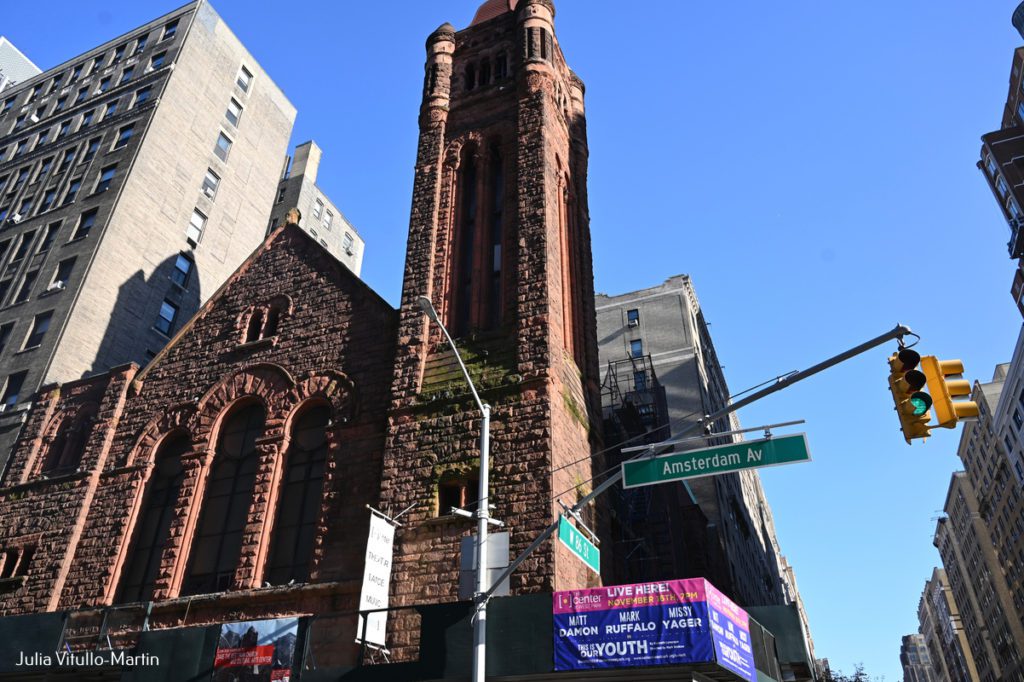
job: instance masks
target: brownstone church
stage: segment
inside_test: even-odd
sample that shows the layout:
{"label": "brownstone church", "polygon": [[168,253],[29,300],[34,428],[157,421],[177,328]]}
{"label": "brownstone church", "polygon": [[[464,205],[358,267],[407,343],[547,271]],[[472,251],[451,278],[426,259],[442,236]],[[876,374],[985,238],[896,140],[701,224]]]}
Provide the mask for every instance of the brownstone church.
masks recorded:
{"label": "brownstone church", "polygon": [[[475,504],[480,417],[443,337],[415,303],[427,295],[462,348],[483,399],[492,406],[491,505],[511,532],[511,555],[516,556],[558,515],[558,499],[572,504],[587,493],[601,465],[597,350],[586,181],[588,155],[582,81],[569,69],[556,38],[551,0],[486,0],[467,29],[441,25],[427,40],[420,131],[401,306],[396,311],[294,224],[277,229],[144,369],[130,364],[77,382],[46,387],[37,395],[0,486],[0,616],[144,604],[150,630],[291,615],[356,612],[368,529],[368,506],[393,512],[408,509],[397,532],[391,596],[394,605],[455,601],[459,579],[459,543],[473,525],[447,509]],[[513,595],[595,585],[595,577],[559,543],[547,542],[511,577]],[[338,638],[354,641],[355,619],[340,620]]]}

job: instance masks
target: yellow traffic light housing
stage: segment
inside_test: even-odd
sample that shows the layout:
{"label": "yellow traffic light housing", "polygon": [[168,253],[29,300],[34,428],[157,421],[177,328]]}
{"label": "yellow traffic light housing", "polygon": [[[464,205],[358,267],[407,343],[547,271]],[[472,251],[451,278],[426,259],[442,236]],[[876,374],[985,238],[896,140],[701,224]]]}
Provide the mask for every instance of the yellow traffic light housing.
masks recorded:
{"label": "yellow traffic light housing", "polygon": [[979,416],[979,408],[976,402],[953,399],[971,394],[971,383],[961,378],[965,367],[960,360],[939,360],[934,356],[925,356],[920,359],[922,368],[928,387],[933,397],[938,426],[946,428],[954,428],[959,420]]}
{"label": "yellow traffic light housing", "polygon": [[894,401],[895,407],[906,442],[910,444],[912,439],[927,438],[930,434],[928,423],[932,417],[929,410],[932,404],[932,397],[921,390],[928,381],[924,373],[916,369],[922,357],[915,351],[904,348],[889,358],[890,371],[889,382]]}

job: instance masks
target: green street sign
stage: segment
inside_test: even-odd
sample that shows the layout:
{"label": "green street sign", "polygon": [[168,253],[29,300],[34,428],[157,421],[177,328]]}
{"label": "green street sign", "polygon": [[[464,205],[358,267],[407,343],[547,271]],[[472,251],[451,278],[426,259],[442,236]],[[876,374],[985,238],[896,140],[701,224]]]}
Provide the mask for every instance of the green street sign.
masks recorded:
{"label": "green street sign", "polygon": [[600,576],[600,553],[598,548],[584,535],[573,526],[563,514],[559,521],[558,536],[559,540],[589,568]]}
{"label": "green street sign", "polygon": [[726,445],[663,455],[651,458],[626,461],[622,463],[623,487],[630,488],[686,479],[720,474],[745,469],[758,468],[811,460],[805,433],[748,441],[743,441]]}

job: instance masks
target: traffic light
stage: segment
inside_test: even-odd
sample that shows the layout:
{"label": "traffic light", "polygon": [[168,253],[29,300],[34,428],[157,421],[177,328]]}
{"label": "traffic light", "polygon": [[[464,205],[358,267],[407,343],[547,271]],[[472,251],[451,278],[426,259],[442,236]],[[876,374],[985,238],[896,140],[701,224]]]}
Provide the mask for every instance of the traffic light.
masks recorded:
{"label": "traffic light", "polygon": [[916,369],[922,357],[915,351],[903,348],[889,358],[890,369],[889,382],[904,438],[909,445],[914,438],[927,438],[930,434],[928,423],[932,417],[929,411],[932,404],[932,397],[921,390],[927,382],[926,374]]}
{"label": "traffic light", "polygon": [[952,429],[960,419],[977,417],[979,413],[978,404],[972,401],[954,400],[954,398],[971,395],[971,383],[961,378],[965,367],[960,360],[939,360],[934,356],[923,356],[921,360],[921,366],[933,399],[938,426]]}

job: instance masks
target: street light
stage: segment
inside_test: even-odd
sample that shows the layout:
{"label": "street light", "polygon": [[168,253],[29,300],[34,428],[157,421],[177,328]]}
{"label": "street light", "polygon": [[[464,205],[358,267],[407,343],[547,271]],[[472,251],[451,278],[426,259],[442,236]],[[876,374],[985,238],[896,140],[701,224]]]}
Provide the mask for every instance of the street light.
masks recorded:
{"label": "street light", "polygon": [[476,616],[474,620],[474,640],[472,678],[473,682],[484,682],[486,678],[486,612],[488,597],[486,549],[489,519],[489,440],[490,406],[482,402],[471,379],[470,375],[449,332],[439,320],[438,315],[429,297],[420,295],[416,302],[427,317],[439,326],[444,334],[462,371],[476,403],[482,413],[482,420],[480,440],[480,460],[478,490],[476,568],[476,589],[474,595],[474,601],[476,605]]}

